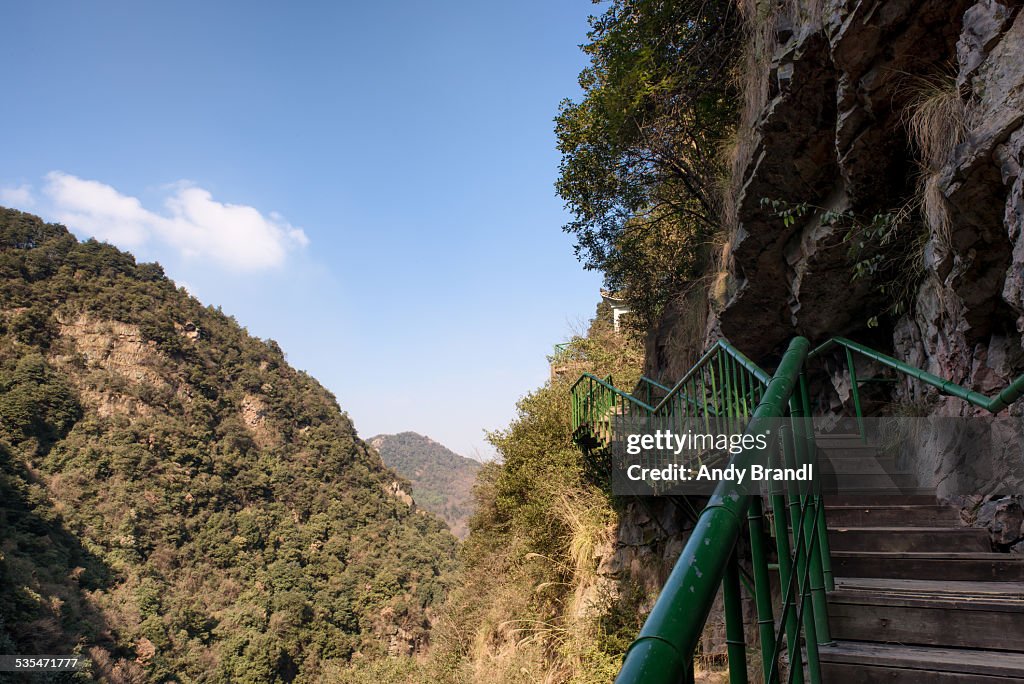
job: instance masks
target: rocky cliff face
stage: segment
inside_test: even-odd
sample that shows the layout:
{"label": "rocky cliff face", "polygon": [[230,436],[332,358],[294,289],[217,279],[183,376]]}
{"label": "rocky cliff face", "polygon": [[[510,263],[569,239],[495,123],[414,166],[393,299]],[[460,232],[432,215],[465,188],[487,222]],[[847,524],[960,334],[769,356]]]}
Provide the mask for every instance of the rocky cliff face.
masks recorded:
{"label": "rocky cliff face", "polygon": [[926,253],[927,278],[915,297],[915,312],[898,321],[893,334],[894,350],[903,357],[917,357],[928,369],[985,393],[999,389],[1022,368],[1021,333],[1024,328],[1024,241],[1020,232],[1024,223],[1024,189],[1019,168],[1024,160],[1024,65],[1020,56],[1024,47],[1024,17],[1019,12],[1021,4],[990,1],[973,4],[963,13],[956,50],[957,80],[966,97],[967,124],[963,142],[954,147],[943,165],[936,170],[935,185],[949,218],[949,235],[946,244],[933,238]]}
{"label": "rocky cliff face", "polygon": [[[729,195],[729,238],[723,257],[722,286],[712,293],[706,342],[722,334],[769,367],[793,334],[819,341],[838,334],[852,337],[977,391],[991,394],[1024,370],[1024,175],[1024,17],[1018,0],[899,0],[887,2],[793,0],[776,9],[757,2],[743,2],[752,29],[746,98]],[[961,402],[931,396],[930,414],[958,415],[970,412]],[[650,353],[649,371],[669,378],[682,372],[670,361]],[[663,322],[653,346],[683,336],[671,317]],[[865,273],[879,254],[885,254],[888,272],[882,280]],[[900,384],[897,399],[914,401],[931,392]],[[800,208],[787,226],[772,202]],[[868,243],[860,253],[852,248],[858,239]]]}
{"label": "rocky cliff face", "polygon": [[[763,93],[747,94],[764,105],[748,113],[740,135],[746,150],[738,155],[732,236],[727,266],[730,280],[729,297],[713,320],[713,328],[761,356],[775,352],[794,333],[818,339],[837,334],[866,333],[869,318],[886,308],[886,294],[872,288],[870,278],[855,278],[845,226],[821,220],[826,210],[867,216],[920,207],[923,191],[937,193],[930,211],[915,211],[909,223],[924,223],[923,277],[912,314],[887,323],[890,346],[962,381],[985,380],[983,366],[1004,377],[1007,369],[995,367],[1020,347],[1017,325],[1021,315],[1021,248],[1015,263],[1014,251],[1020,228],[1021,91],[1024,81],[1019,55],[1023,38],[1017,3],[925,1],[876,3],[858,2],[794,3],[768,21],[773,29],[760,34],[761,50],[771,55],[758,75]],[[950,121],[947,134],[963,141],[950,146],[947,160],[924,160],[906,125],[920,97],[920,84],[947,74],[954,63],[963,107],[963,131]],[[765,199],[809,204],[809,214],[787,228]]]}

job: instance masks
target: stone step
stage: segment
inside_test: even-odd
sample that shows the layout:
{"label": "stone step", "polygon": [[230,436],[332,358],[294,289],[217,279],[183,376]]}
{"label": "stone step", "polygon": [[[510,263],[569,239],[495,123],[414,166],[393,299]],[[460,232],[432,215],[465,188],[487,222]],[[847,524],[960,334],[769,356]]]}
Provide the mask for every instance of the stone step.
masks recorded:
{"label": "stone step", "polygon": [[910,527],[906,526],[846,527],[829,525],[829,543],[832,551],[912,552],[988,552],[992,551],[989,533],[986,529],[966,527]]}
{"label": "stone step", "polygon": [[886,578],[836,578],[836,589],[855,591],[881,591],[906,595],[948,595],[989,600],[1016,600],[1024,601],[1024,582],[987,582],[936,580],[905,580]]}
{"label": "stone step", "polygon": [[934,504],[904,505],[895,504],[826,506],[826,519],[830,527],[882,526],[887,525],[934,527],[946,525],[955,525],[960,521],[956,509],[945,505]]}
{"label": "stone step", "polygon": [[861,458],[839,458],[833,459],[823,455],[818,462],[818,467],[824,472],[832,472],[839,475],[869,473],[889,473],[898,472],[894,457],[880,457],[872,456]]}
{"label": "stone step", "polygon": [[983,583],[904,580],[899,586],[857,585],[856,581],[840,583],[828,596],[830,626],[833,639],[995,650],[1024,651],[1024,583],[989,582]]}
{"label": "stone step", "polygon": [[863,551],[832,551],[831,556],[834,577],[888,578],[914,580],[960,580],[984,582],[991,581],[1024,582],[1024,557],[998,553],[978,553]]}
{"label": "stone step", "polygon": [[835,460],[848,459],[876,458],[881,455],[878,449],[872,446],[858,445],[834,446],[823,446],[818,443],[819,454],[819,458],[826,458]]}
{"label": "stone step", "polygon": [[838,641],[833,645],[819,647],[823,681],[832,684],[1007,684],[1024,681],[1024,654],[995,651],[882,644],[866,642]]}
{"label": "stone step", "polygon": [[865,442],[863,438],[857,433],[815,433],[814,437],[816,444],[830,446],[843,446],[854,445],[875,446],[869,442]]}
{"label": "stone step", "polygon": [[826,472],[817,476],[821,478],[823,491],[841,494],[848,493],[874,492],[879,494],[888,493],[895,495],[917,491],[917,477],[913,474],[905,472],[874,472],[838,475]]}
{"label": "stone step", "polygon": [[917,488],[900,492],[888,490],[884,491],[845,492],[836,494],[825,494],[825,507],[839,506],[905,505],[933,505],[937,503],[934,489]]}

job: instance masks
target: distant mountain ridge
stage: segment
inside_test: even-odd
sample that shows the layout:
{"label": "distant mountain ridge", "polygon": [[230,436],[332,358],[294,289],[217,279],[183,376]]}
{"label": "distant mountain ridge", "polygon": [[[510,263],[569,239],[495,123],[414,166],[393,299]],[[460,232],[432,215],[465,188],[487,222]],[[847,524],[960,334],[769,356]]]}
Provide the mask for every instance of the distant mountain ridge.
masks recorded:
{"label": "distant mountain ridge", "polygon": [[411,431],[389,435],[377,435],[369,440],[370,445],[377,449],[386,465],[411,482],[413,487],[413,497],[417,504],[428,511],[444,518],[455,535],[463,539],[468,533],[468,521],[472,511],[472,489],[482,463],[460,455],[428,437]]}

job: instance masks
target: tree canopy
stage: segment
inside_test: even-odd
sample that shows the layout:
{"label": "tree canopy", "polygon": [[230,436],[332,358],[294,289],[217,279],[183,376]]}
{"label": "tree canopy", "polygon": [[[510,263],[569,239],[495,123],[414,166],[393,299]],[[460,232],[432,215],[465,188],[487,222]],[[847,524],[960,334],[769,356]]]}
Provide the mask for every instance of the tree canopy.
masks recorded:
{"label": "tree canopy", "polygon": [[[719,225],[722,142],[729,136],[737,116],[737,94],[732,71],[740,50],[740,20],[733,0],[612,0],[602,15],[592,17],[588,43],[581,47],[591,60],[578,79],[584,95],[580,101],[564,100],[554,121],[562,159],[556,188],[574,217],[563,229],[575,236],[577,254],[587,267],[604,271],[609,288],[638,291],[673,287],[696,274],[692,260],[658,259],[659,244],[678,251],[680,241],[695,250]],[[661,271],[652,277],[652,267]]]}

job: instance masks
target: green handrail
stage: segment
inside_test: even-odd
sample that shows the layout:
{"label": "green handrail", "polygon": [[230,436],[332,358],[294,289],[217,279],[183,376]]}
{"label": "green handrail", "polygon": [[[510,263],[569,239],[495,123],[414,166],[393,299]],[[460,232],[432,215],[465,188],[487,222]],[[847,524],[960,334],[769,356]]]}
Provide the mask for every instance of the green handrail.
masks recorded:
{"label": "green handrail", "polygon": [[[585,434],[597,449],[607,448],[611,437],[607,414],[614,409],[623,414],[636,413],[650,420],[664,420],[673,415],[687,414],[691,408],[706,417],[747,418],[753,410],[760,389],[770,381],[771,377],[724,339],[713,344],[687,373],[671,389],[644,376],[640,383],[647,388],[647,402],[614,386],[609,380],[584,372],[571,387],[573,432],[578,443],[583,444]],[[651,386],[657,386],[665,391],[665,396],[655,404],[650,399]]]}
{"label": "green handrail", "polygon": [[641,376],[639,383],[645,383],[652,386],[656,387],[666,392],[670,392],[672,388],[662,384],[646,376]]}
{"label": "green handrail", "polygon": [[809,361],[836,346],[844,347],[847,351],[847,361],[852,371],[852,360],[849,356],[850,352],[855,352],[863,356],[934,387],[945,394],[959,398],[973,405],[993,413],[998,413],[1010,405],[1024,394],[1024,375],[1020,376],[997,394],[991,397],[965,388],[955,383],[913,366],[865,346],[842,337],[833,337],[813,350],[808,356]]}
{"label": "green handrail", "polygon": [[[683,551],[639,635],[628,650],[617,682],[673,683],[681,681],[692,666],[692,656],[743,525],[751,497],[740,492],[736,484],[730,481],[721,481],[701,515]],[[769,428],[770,421],[784,415],[795,388],[810,344],[803,338],[794,338],[747,426],[746,434],[760,434]],[[736,455],[730,463],[746,468],[753,462],[754,452],[749,450]]]}
{"label": "green handrail", "polygon": [[629,402],[645,410],[653,412],[654,408],[636,397],[616,387],[609,382],[594,375],[589,373],[584,373],[573,385],[570,389],[575,390],[581,381],[589,379],[598,385]]}

